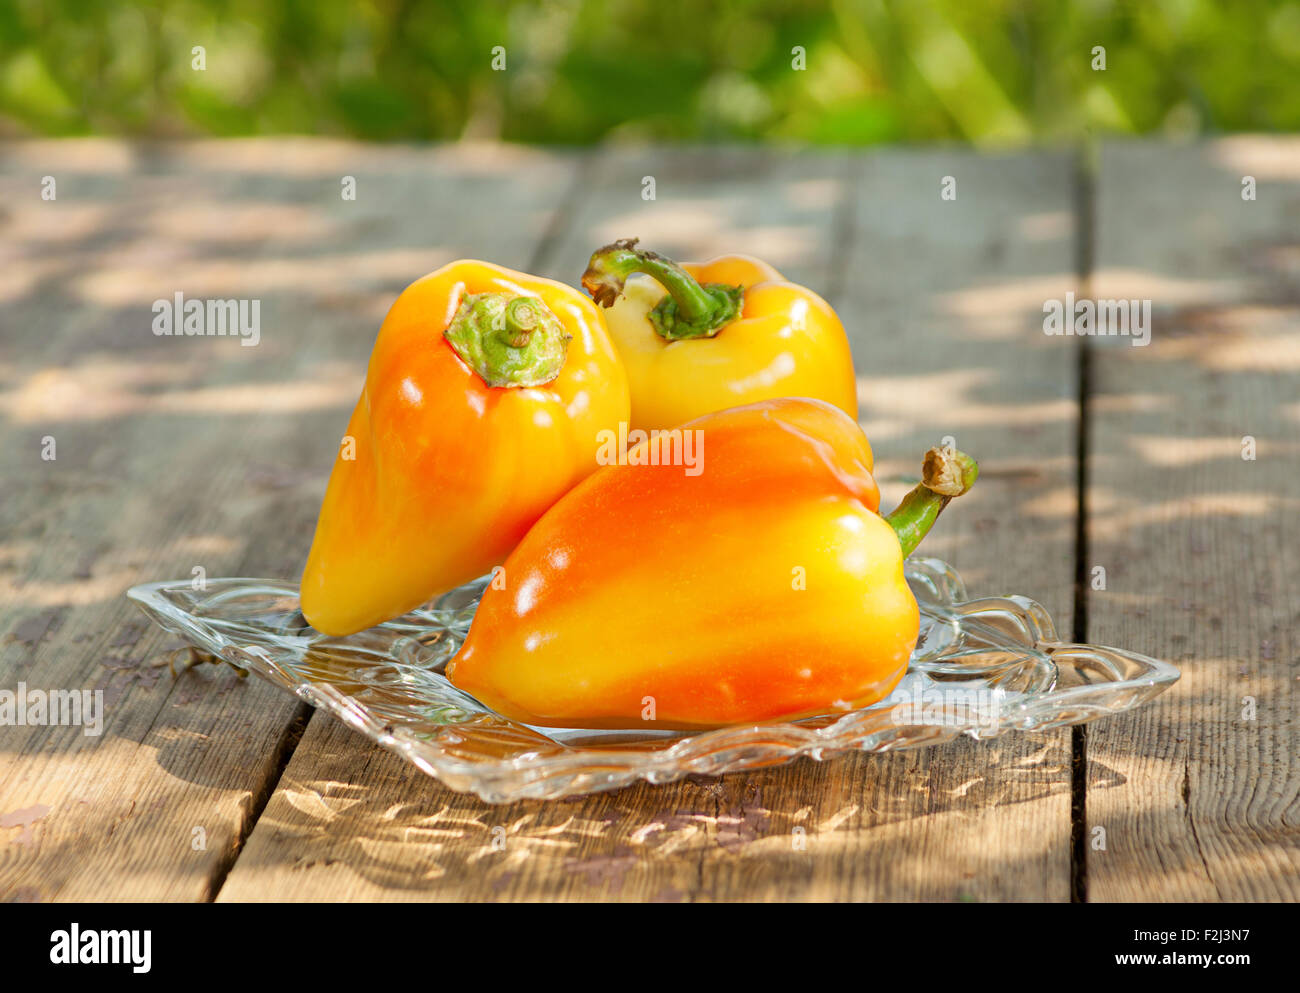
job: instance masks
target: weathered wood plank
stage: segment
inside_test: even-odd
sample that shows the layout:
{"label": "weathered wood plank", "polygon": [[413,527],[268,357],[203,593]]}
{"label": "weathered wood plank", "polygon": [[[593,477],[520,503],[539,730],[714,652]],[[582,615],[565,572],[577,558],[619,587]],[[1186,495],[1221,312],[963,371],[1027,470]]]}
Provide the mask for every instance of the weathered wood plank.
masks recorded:
{"label": "weathered wood plank", "polygon": [[[985,460],[985,478],[964,508],[948,517],[926,547],[965,569],[976,591],[1036,593],[1059,618],[1070,616],[1074,522],[1074,353],[1041,335],[1041,301],[1069,289],[1073,270],[1070,172],[1066,160],[1046,155],[986,160],[970,154],[888,154],[866,158],[711,150],[606,152],[589,171],[576,212],[539,260],[548,274],[574,280],[592,248],[617,236],[639,235],[652,247],[691,258],[739,248],[767,257],[792,278],[828,288],[852,332],[862,375],[863,414],[886,476],[915,473],[920,453],[948,433]],[[888,756],[859,756],[565,801],[493,807],[453,794],[332,722],[313,721],[219,897],[223,900],[280,899],[1066,899],[1069,885],[1069,743],[1065,733]],[[939,180],[945,173],[958,176],[959,200],[939,201]],[[641,199],[645,176],[655,177],[656,201]]]}
{"label": "weathered wood plank", "polygon": [[[1300,392],[1300,239],[1300,141],[1242,138],[1175,149],[1148,143],[1105,146],[1098,180],[1095,294],[1102,299],[1150,299],[1155,309],[1151,345],[1132,348],[1125,339],[1092,342],[1093,413],[1088,471],[1089,565],[1106,569],[1106,589],[1087,591],[1089,639],[1147,652],[1182,666],[1181,682],[1146,709],[1090,728],[1087,752],[1093,770],[1104,766],[1111,786],[1088,788],[1088,891],[1090,900],[1295,900],[1300,897],[1300,687],[1297,683],[1300,617],[1300,565],[1297,561],[1300,455],[1296,434]],[[1258,200],[1242,200],[1244,176],[1255,177]],[[1256,459],[1243,460],[1244,437],[1256,440]]]}
{"label": "weathered wood plank", "polygon": [[[1036,596],[1067,629],[1072,601],[1076,403],[1074,358],[1041,335],[1041,301],[1073,285],[1073,239],[1070,166],[1066,157],[1039,155],[1002,158],[901,150],[865,156],[857,182],[850,248],[832,298],[849,328],[858,365],[863,424],[876,452],[885,505],[892,505],[908,488],[898,477],[916,477],[918,454],[948,435],[983,463],[980,483],[927,539],[922,552],[947,559],[960,570],[975,594],[1021,592]],[[818,827],[807,832],[815,866],[806,892],[810,898],[909,900],[1066,900],[1069,893],[1069,740],[1065,731],[980,744],[968,741],[903,755],[856,757],[820,770],[806,764],[753,776],[755,793],[784,800],[767,804],[778,814],[812,805]],[[738,859],[715,852],[705,867],[705,891],[778,898],[789,889],[779,870],[800,865],[804,855],[786,852],[780,859]],[[957,200],[939,198],[944,176],[956,179]],[[753,807],[737,789],[730,803]]]}
{"label": "weathered wood plank", "polygon": [[[360,387],[366,356],[384,311],[405,282],[445,261],[488,246],[499,260],[524,267],[572,182],[572,162],[562,156],[501,149],[375,149],[326,142],[252,141],[153,147],[100,142],[14,144],[5,149],[0,315],[0,536],[0,688],[102,688],[106,713],[102,737],[84,737],[76,727],[0,727],[0,899],[197,900],[212,895],[297,732],[293,698],[222,668],[188,672],[174,682],[165,667],[167,643],[121,595],[134,582],[192,574],[294,576],[304,555],[337,437]],[[229,338],[155,337],[151,302],[178,292],[194,297],[251,298],[261,302],[261,341],[251,348]],[[41,176],[56,177],[57,200],[41,200]],[[357,178],[356,200],[341,198],[343,176]],[[42,461],[42,438],[54,436],[57,460]]]}

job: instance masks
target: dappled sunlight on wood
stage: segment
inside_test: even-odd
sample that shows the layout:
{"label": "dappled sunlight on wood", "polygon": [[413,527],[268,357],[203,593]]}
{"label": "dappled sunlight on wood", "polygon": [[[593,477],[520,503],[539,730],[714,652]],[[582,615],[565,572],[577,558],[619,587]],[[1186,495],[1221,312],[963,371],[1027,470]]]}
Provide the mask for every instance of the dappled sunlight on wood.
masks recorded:
{"label": "dappled sunlight on wood", "polygon": [[634,231],[645,246],[671,254],[675,251],[671,246],[686,244],[693,246],[690,261],[703,261],[714,256],[735,252],[743,231],[743,252],[763,259],[779,269],[783,265],[802,259],[812,252],[817,236],[811,228],[787,226],[758,227],[748,224],[722,201],[683,202],[679,200],[658,207],[650,213],[637,210],[611,216],[595,226],[596,244],[612,241]]}
{"label": "dappled sunlight on wood", "polygon": [[1233,303],[1241,297],[1241,281],[1226,277],[1215,279],[1198,279],[1145,269],[1110,266],[1102,266],[1095,270],[1092,277],[1092,297],[1098,299],[1150,299],[1158,302],[1162,308],[1196,305]]}
{"label": "dappled sunlight on wood", "polygon": [[[618,147],[586,153],[472,144],[432,148],[300,139],[132,145],[111,141],[16,142],[7,151],[0,298],[5,308],[0,423],[9,433],[0,510],[11,530],[0,548],[0,648],[10,685],[104,686],[110,725],[99,740],[71,728],[10,728],[0,739],[0,815],[47,806],[22,845],[0,830],[0,899],[100,898],[110,888],[139,899],[201,899],[237,850],[221,899],[768,899],[1069,899],[1072,748],[1068,731],[773,768],[563,801],[494,807],[454,792],[318,712],[302,731],[293,697],[214,665],[171,679],[166,662],[176,642],[137,614],[121,595],[134,582],[230,574],[296,577],[378,323],[403,285],[452,258],[472,255],[574,281],[594,246],[618,236],[688,259],[737,250],[758,255],[832,300],[854,345],[863,425],[872,441],[886,510],[915,483],[923,450],[948,435],[982,462],[980,483],[938,522],[921,551],[954,562],[973,595],[1023,593],[1046,604],[1061,634],[1151,653],[1183,667],[1183,681],[1148,706],[1089,726],[1087,821],[1110,831],[1108,851],[1086,855],[1091,897],[1284,898],[1293,893],[1295,652],[1294,541],[1300,327],[1296,324],[1300,142],[1241,138],[1197,146],[1102,145],[1092,297],[1152,299],[1152,345],[1043,335],[1043,303],[1075,290],[1074,163],[1055,151],[991,158],[956,150],[883,149],[867,156],[765,149]],[[185,296],[261,300],[261,342],[153,336],[151,302]],[[250,797],[278,782],[259,825],[249,824]],[[59,201],[38,201],[39,178],[57,171]],[[957,175],[960,199],[940,200],[938,178]],[[1242,175],[1260,179],[1258,204],[1240,199]],[[39,461],[44,435],[58,436],[58,461]],[[357,177],[358,200],[340,199],[341,177]],[[209,830],[206,851],[189,848],[194,825]],[[1257,462],[1242,461],[1242,436],[1255,437]],[[1241,719],[1245,696],[1258,702],[1259,721]],[[644,176],[656,177],[657,200],[641,199]],[[1077,546],[1082,481],[1087,539]]]}
{"label": "dappled sunlight on wood", "polygon": [[61,606],[82,606],[121,597],[131,586],[151,578],[138,569],[113,572],[101,572],[94,576],[62,581],[27,580],[17,583],[7,576],[0,576],[0,601],[10,606],[41,608]]}
{"label": "dappled sunlight on wood", "polygon": [[1205,152],[1209,162],[1237,175],[1252,175],[1258,180],[1278,180],[1300,182],[1300,140],[1293,136],[1279,135],[1260,136],[1239,135],[1224,137],[1207,146]]}
{"label": "dappled sunlight on wood", "polygon": [[[137,173],[143,164],[165,164],[192,174],[235,173],[251,176],[326,178],[337,184],[339,177],[357,171],[357,145],[353,142],[323,137],[279,137],[271,138],[203,139],[149,146],[129,144],[107,138],[74,138],[57,141],[38,140],[9,143],[6,156],[17,169],[44,170],[54,155],[65,172],[122,175]],[[428,171],[432,168],[449,175],[517,175],[531,167],[549,166],[554,160],[551,152],[519,145],[469,141],[440,146],[388,144],[368,145],[363,156],[368,171]]]}
{"label": "dappled sunlight on wood", "polygon": [[270,202],[211,201],[158,206],[137,220],[149,233],[150,240],[160,238],[182,243],[259,246],[268,239],[278,243],[313,243],[336,238],[345,230],[344,219],[327,215],[320,207]]}
{"label": "dappled sunlight on wood", "polygon": [[[535,857],[565,857],[578,851],[583,840],[598,836],[608,828],[607,822],[570,815],[553,824],[539,824],[535,809],[512,815],[506,810],[422,800],[399,800],[370,786],[328,781],[285,781],[262,816],[286,838],[294,839],[304,853],[303,868],[340,861],[364,879],[401,890],[419,888],[452,872],[462,873],[473,867],[494,874],[515,869]],[[417,784],[416,794],[446,795],[430,782]],[[237,899],[257,898],[251,894],[241,894]]]}
{"label": "dappled sunlight on wood", "polygon": [[244,544],[243,539],[223,534],[190,534],[179,536],[166,546],[166,553],[183,557],[206,558],[235,555]]}
{"label": "dappled sunlight on wood", "polygon": [[[1242,719],[1241,696],[1252,695],[1272,705],[1282,702],[1290,691],[1289,682],[1294,682],[1294,676],[1276,672],[1260,672],[1257,664],[1244,661],[1239,657],[1207,656],[1197,652],[1181,660],[1182,673],[1176,698],[1181,706],[1189,707],[1198,724],[1218,723],[1232,725],[1237,731],[1249,733],[1257,729],[1254,722]],[[1222,673],[1230,674],[1239,687],[1240,693],[1222,694]]]}
{"label": "dappled sunlight on wood", "polygon": [[96,137],[80,137],[56,141],[40,140],[9,142],[6,146],[6,157],[12,168],[42,173],[47,171],[51,159],[58,161],[60,169],[68,173],[88,173],[121,176],[131,173],[138,169],[142,158],[141,147],[112,138]]}
{"label": "dappled sunlight on wood", "polygon": [[[19,247],[44,247],[53,245],[81,250],[77,243],[103,230],[112,219],[114,208],[108,204],[91,202],[61,201],[53,209],[49,203],[34,198],[29,201],[6,204],[8,211],[4,218],[5,230],[5,245],[0,251],[8,264],[23,260]],[[56,218],[51,218],[52,209],[57,211]]]}
{"label": "dappled sunlight on wood", "polygon": [[1089,403],[1096,412],[1109,415],[1122,414],[1157,414],[1171,406],[1177,399],[1166,395],[1137,391],[1119,393],[1095,393]]}
{"label": "dappled sunlight on wood", "polygon": [[1073,524],[1078,508],[1078,498],[1077,489],[1071,486],[1060,486],[1042,492],[1021,502],[1020,507],[1022,512],[1036,518],[1047,519],[1068,520]]}
{"label": "dappled sunlight on wood", "polygon": [[949,430],[986,425],[1038,425],[1047,422],[1070,422],[1076,414],[1076,404],[1067,397],[1027,402],[1022,398],[997,402],[979,399],[975,394],[996,383],[998,374],[993,370],[964,368],[922,374],[893,376],[865,375],[858,376],[858,393],[862,407],[861,418],[864,424],[886,432],[890,423],[896,421],[911,428],[930,426]]}
{"label": "dappled sunlight on wood", "polygon": [[[393,757],[364,744],[371,772],[365,783],[323,779],[285,779],[263,815],[263,825],[222,894],[221,900],[298,898],[323,886],[343,888],[354,895],[385,892],[396,899],[430,896],[472,880],[481,898],[544,884],[552,900],[599,893],[606,898],[678,899],[679,875],[738,870],[782,872],[796,865],[819,876],[838,860],[867,857],[876,849],[892,851],[901,834],[914,830],[921,809],[932,827],[936,818],[970,819],[972,807],[1067,802],[1070,779],[1068,746],[1059,738],[1040,739],[1027,753],[997,743],[984,745],[992,771],[960,777],[931,773],[923,756],[846,757],[829,766],[812,763],[718,779],[706,778],[662,786],[642,785],[595,799],[487,807],[417,775]],[[868,798],[814,803],[784,786],[801,768],[833,781],[848,775],[889,787],[871,790]],[[924,876],[923,886],[941,889],[953,864],[981,865],[991,854],[977,831],[968,843],[939,862],[919,859],[904,870]],[[303,745],[317,748],[330,765],[343,761],[347,730],[332,724],[311,726]],[[1019,859],[1047,857],[1060,839],[1045,835],[1019,849]],[[835,887],[837,880],[818,877],[804,899]],[[1099,786],[1114,785],[1114,778],[1096,770]],[[572,892],[549,881],[568,875]],[[948,750],[974,747],[967,743],[945,746]]]}
{"label": "dappled sunlight on wood", "polygon": [[844,195],[844,183],[837,179],[823,178],[792,180],[780,185],[780,192],[790,204],[800,208],[821,210],[835,207]]}
{"label": "dappled sunlight on wood", "polygon": [[[141,542],[134,547],[107,549],[88,554],[85,550],[75,574],[67,578],[49,578],[39,575],[42,558],[64,544],[76,546],[75,540],[66,538],[41,544],[17,543],[0,548],[0,603],[11,608],[41,608],[81,606],[120,599],[131,586],[161,578],[149,573],[149,563],[159,559],[192,563],[228,560],[238,555],[246,546],[246,539],[220,534],[186,534],[167,541]],[[177,578],[192,578],[187,567],[177,570]]]}
{"label": "dappled sunlight on wood", "polygon": [[[102,357],[71,368],[48,368],[35,371],[11,389],[0,391],[0,410],[13,422],[25,424],[104,420],[142,414],[284,414],[352,406],[359,394],[364,373],[343,362],[319,362],[302,379],[284,382],[245,382],[180,389],[155,389],[192,380],[202,369],[192,363],[152,361],[127,362]],[[242,348],[235,339],[224,342],[236,352]]]}
{"label": "dappled sunlight on wood", "polygon": [[[250,795],[239,783],[242,766],[265,764],[268,742],[237,733],[239,718],[217,718],[224,688],[237,684],[247,704],[265,706],[275,693],[268,687],[253,687],[229,674],[215,680],[187,673],[174,682],[163,665],[153,680],[135,686],[125,698],[111,688],[105,691],[103,735],[85,737],[80,728],[60,729],[59,747],[25,755],[27,776],[7,777],[0,815],[32,807],[48,808],[26,833],[0,829],[0,901],[105,900],[123,893],[103,890],[103,867],[87,863],[87,852],[98,850],[114,857],[119,886],[145,887],[160,900],[193,900],[231,844]],[[19,728],[0,739],[0,768],[8,768],[34,730]],[[183,695],[204,684],[214,692],[201,698]],[[223,742],[220,749],[203,748],[202,743],[215,736]],[[203,829],[203,848],[195,848],[196,826]],[[105,676],[100,668],[85,685]]]}
{"label": "dappled sunlight on wood", "polygon": [[1118,538],[1127,530],[1181,521],[1227,517],[1262,517],[1300,509],[1300,494],[1269,494],[1249,491],[1193,494],[1177,493],[1166,499],[1125,495],[1098,484],[1089,496],[1091,515],[1105,521],[1105,526],[1112,535]]}
{"label": "dappled sunlight on wood", "polygon": [[[129,252],[105,262],[101,267],[68,280],[67,291],[92,304],[138,308],[141,334],[150,334],[151,304],[155,298],[169,300],[176,287],[184,285],[188,297],[250,298],[277,293],[327,293],[349,284],[360,290],[367,284],[383,286],[389,296],[421,275],[454,259],[452,252],[423,248],[338,253],[297,258],[259,257],[254,265],[239,257],[187,261],[160,278],[157,258],[132,265]],[[140,246],[152,257],[158,246],[148,243]]]}
{"label": "dappled sunlight on wood", "polygon": [[[1146,464],[1170,467],[1187,466],[1219,459],[1229,459],[1240,462],[1242,454],[1242,437],[1205,437],[1195,438],[1146,435],[1133,435],[1128,441]],[[1256,453],[1258,458],[1273,457],[1300,451],[1300,443],[1279,441],[1272,439],[1258,439]]]}
{"label": "dappled sunlight on wood", "polygon": [[36,370],[7,390],[0,392],[0,409],[13,421],[30,422],[48,419],[95,419],[122,415],[136,409],[139,397],[149,392],[151,387],[180,383],[192,377],[196,371],[190,363],[158,361],[127,362],[114,358],[93,358],[77,368],[53,367]]}
{"label": "dappled sunlight on wood", "polygon": [[[645,154],[629,147],[604,151],[596,162],[594,184],[599,191],[600,209],[589,209],[579,238],[565,238],[565,254],[573,256],[573,267],[553,274],[573,280],[594,246],[634,235],[647,247],[681,259],[700,261],[718,255],[738,252],[760,257],[796,281],[803,281],[825,297],[834,290],[826,283],[836,245],[826,235],[825,219],[844,205],[850,189],[847,161],[841,156],[815,153],[779,152],[761,161],[732,149],[705,149],[686,147],[669,152],[655,151],[655,168],[649,171]],[[656,185],[653,199],[641,199],[645,181],[652,178]],[[584,206],[594,208],[595,190],[587,190]]]}
{"label": "dappled sunlight on wood", "polygon": [[[1261,312],[1257,310],[1233,316],[1233,311],[1215,313],[1216,323],[1223,314],[1224,322],[1218,333],[1192,335],[1168,342],[1162,352],[1163,359],[1187,359],[1209,370],[1227,373],[1271,373],[1300,371],[1300,329],[1286,333],[1273,333],[1263,337],[1268,347],[1261,347],[1261,336],[1237,335],[1236,330],[1258,329],[1277,322],[1281,316],[1280,311]],[[1293,313],[1290,317],[1291,326],[1297,327]]]}
{"label": "dappled sunlight on wood", "polygon": [[1030,242],[1056,241],[1072,237],[1074,233],[1074,220],[1070,212],[1061,210],[1025,215],[1018,220],[1017,225],[1018,232],[1023,239]]}
{"label": "dappled sunlight on wood", "polygon": [[1051,274],[1033,278],[1025,278],[1003,283],[991,281],[976,286],[940,294],[935,299],[940,311],[959,320],[974,339],[1026,339],[1041,345],[1050,345],[1066,339],[1055,339],[1042,333],[1045,300],[1062,299],[1063,292],[1069,288],[1069,277],[1063,274]]}
{"label": "dappled sunlight on wood", "polygon": [[229,414],[282,414],[327,409],[347,409],[354,405],[360,390],[360,377],[352,370],[323,375],[317,380],[309,379],[278,383],[237,384],[217,386],[160,396],[155,404],[146,404],[147,409],[168,413],[206,414],[219,412]]}
{"label": "dappled sunlight on wood", "polygon": [[10,304],[32,294],[42,282],[58,277],[64,271],[65,261],[52,257],[19,259],[16,252],[11,254],[0,244],[0,258],[5,262],[0,267],[0,303]]}

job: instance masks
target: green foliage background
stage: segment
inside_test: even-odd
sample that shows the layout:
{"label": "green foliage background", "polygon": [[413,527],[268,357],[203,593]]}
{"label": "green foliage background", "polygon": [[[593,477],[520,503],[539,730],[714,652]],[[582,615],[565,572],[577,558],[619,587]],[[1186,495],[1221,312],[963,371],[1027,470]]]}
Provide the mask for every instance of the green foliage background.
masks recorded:
{"label": "green foliage background", "polygon": [[[0,134],[229,135],[304,133],[387,140],[495,137],[526,142],[585,143],[626,136],[673,140],[790,140],[820,143],[957,140],[983,145],[1061,140],[1091,130],[1122,133],[1298,130],[1300,126],[1300,1],[1288,0],[841,0],[824,4],[782,0],[743,0],[715,5],[668,0],[558,0],[544,3],[291,0],[192,0],[170,3],[135,0],[0,0]],[[492,70],[493,46],[505,46],[506,72]],[[1106,47],[1106,71],[1090,68],[1096,45]],[[205,47],[206,70],[191,68],[191,49]],[[792,69],[795,45],[806,50],[806,70]]]}

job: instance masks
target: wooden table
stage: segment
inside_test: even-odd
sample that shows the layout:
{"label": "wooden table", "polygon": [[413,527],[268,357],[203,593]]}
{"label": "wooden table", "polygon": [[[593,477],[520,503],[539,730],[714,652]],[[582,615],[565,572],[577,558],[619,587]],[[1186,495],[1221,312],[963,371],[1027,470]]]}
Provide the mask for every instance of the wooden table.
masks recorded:
{"label": "wooden table", "polygon": [[[0,687],[102,688],[107,718],[98,738],[75,727],[0,727],[0,900],[142,900],[1294,900],[1300,897],[1300,668],[1300,140],[1246,137],[1192,145],[1116,143],[1079,157],[1061,151],[984,156],[957,148],[831,152],[625,148],[567,152],[491,146],[384,147],[289,139],[151,146],[105,141],[11,143],[0,168]],[[123,598],[132,583],[193,575],[297,576],[336,446],[385,308],[410,279],[460,255],[574,280],[593,246],[630,234],[682,258],[749,250],[826,295],[845,319],[857,358],[863,419],[893,501],[923,448],[950,434],[985,466],[979,488],[927,539],[927,551],[955,563],[975,593],[1025,592],[1046,604],[1066,636],[1144,651],[1182,666],[1183,680],[1151,706],[1086,728],[784,767],[556,802],[494,807],[446,789],[331,719],[223,666],[168,672],[172,642]],[[1043,303],[1070,293],[1154,301],[1152,344],[1044,335]],[[176,293],[261,300],[261,343],[153,335],[151,304]],[[1243,176],[1255,177],[1257,200],[1242,199]]]}

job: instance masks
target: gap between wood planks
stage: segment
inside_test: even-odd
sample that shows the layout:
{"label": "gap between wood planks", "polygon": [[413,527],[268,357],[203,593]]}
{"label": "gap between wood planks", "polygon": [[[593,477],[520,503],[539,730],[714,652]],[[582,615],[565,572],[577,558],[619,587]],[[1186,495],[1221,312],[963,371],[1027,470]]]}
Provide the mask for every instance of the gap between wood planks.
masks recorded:
{"label": "gap between wood planks", "polygon": [[315,708],[306,702],[301,702],[276,743],[274,760],[269,775],[256,793],[250,796],[247,809],[229,850],[215,866],[199,902],[213,903],[219,894],[253,830],[275,792],[288,765],[304,733]]}
{"label": "gap between wood planks", "polygon": [[[1075,642],[1086,643],[1088,631],[1088,537],[1087,518],[1090,400],[1092,377],[1090,337],[1076,337],[1075,347],[1077,404],[1076,431],[1075,579],[1071,637]],[[1098,149],[1095,139],[1090,138],[1076,151],[1073,172],[1073,194],[1075,273],[1081,298],[1090,298],[1095,261],[1096,187],[1098,172]],[[1071,763],[1070,902],[1088,903],[1087,878],[1087,725],[1076,725],[1071,728]]]}

